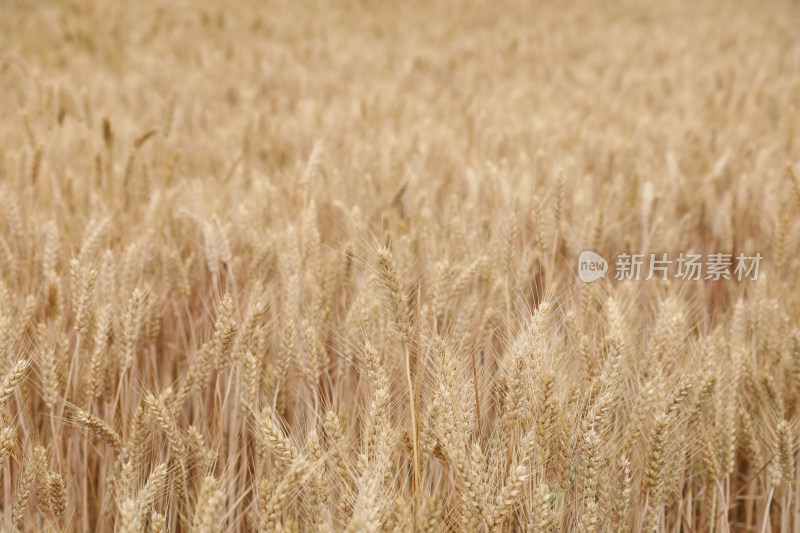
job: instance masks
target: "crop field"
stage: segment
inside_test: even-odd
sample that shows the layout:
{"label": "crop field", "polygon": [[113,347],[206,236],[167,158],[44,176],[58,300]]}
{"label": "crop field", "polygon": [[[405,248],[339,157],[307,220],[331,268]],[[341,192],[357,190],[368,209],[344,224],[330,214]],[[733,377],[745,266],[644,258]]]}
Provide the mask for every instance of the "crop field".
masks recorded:
{"label": "crop field", "polygon": [[800,3],[793,0],[460,0],[387,2],[374,0],[173,0],[0,0],[0,532],[201,532],[800,532]]}

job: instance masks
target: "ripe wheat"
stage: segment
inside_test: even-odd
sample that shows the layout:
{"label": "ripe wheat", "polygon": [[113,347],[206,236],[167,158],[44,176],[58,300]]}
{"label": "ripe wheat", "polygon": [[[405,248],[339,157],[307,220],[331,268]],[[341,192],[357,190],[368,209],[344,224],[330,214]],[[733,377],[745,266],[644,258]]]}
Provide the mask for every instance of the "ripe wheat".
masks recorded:
{"label": "ripe wheat", "polygon": [[[800,526],[800,467],[797,454],[800,419],[800,11],[793,0],[482,2],[273,1],[241,0],[233,3],[6,0],[0,11],[0,531],[248,532],[507,531],[797,531]],[[617,253],[761,253],[759,280],[614,280]],[[604,280],[579,282],[576,259],[586,249],[612,260]]]}

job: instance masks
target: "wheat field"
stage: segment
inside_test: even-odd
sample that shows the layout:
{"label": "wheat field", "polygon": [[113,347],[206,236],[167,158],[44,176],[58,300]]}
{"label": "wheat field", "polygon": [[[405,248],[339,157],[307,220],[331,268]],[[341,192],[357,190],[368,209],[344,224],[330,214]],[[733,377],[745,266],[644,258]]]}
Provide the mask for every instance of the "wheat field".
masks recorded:
{"label": "wheat field", "polygon": [[[170,532],[577,531],[585,532],[800,531],[800,137],[800,3],[789,0],[406,1],[164,0],[0,0],[0,531]],[[717,276],[683,279],[674,271],[620,280],[620,254],[760,256],[758,277]],[[580,280],[578,256],[588,249],[609,261],[606,276],[590,283]]]}

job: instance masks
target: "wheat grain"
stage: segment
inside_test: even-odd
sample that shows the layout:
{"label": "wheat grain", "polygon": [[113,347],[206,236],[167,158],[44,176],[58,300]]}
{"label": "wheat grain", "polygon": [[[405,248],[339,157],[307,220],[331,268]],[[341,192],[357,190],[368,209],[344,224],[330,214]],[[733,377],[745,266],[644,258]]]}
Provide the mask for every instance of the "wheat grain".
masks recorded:
{"label": "wheat grain", "polygon": [[76,417],[77,422],[82,425],[93,431],[105,442],[117,450],[121,450],[122,446],[121,438],[117,432],[105,422],[99,418],[83,410],[78,410]]}
{"label": "wheat grain", "polygon": [[30,367],[31,363],[30,359],[19,359],[3,378],[2,382],[0,382],[0,406],[2,406],[11,396],[22,381],[27,371]]}

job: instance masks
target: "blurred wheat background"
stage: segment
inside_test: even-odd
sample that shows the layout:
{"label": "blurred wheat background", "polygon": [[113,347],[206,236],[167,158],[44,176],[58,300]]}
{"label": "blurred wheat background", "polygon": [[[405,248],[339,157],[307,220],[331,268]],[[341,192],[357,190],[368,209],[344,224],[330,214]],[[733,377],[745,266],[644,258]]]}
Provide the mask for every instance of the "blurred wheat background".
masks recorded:
{"label": "blurred wheat background", "polygon": [[[254,1],[1,0],[0,13],[0,530],[124,532],[432,531],[799,531],[800,303],[800,4],[786,0],[488,2]],[[618,253],[761,253],[758,281],[615,281],[612,275],[589,285],[577,280],[577,256],[590,249],[612,260]]]}

